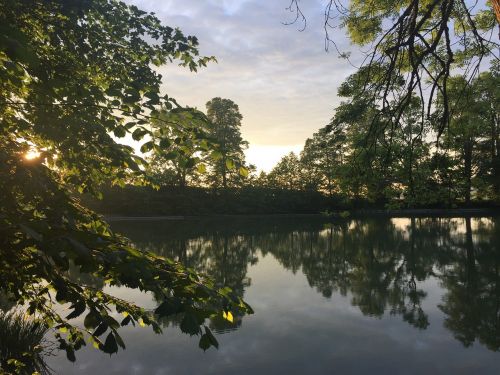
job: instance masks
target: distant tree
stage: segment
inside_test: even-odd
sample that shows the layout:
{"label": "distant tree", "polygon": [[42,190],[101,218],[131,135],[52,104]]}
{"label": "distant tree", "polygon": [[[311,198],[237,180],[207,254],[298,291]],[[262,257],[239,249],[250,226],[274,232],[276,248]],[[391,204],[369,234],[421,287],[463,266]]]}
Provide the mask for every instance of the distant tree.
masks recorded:
{"label": "distant tree", "polygon": [[[435,205],[450,205],[462,202],[470,203],[473,190],[477,199],[495,199],[500,183],[498,175],[499,127],[500,112],[498,105],[498,64],[493,62],[489,72],[483,72],[469,83],[461,75],[450,78],[448,88],[448,103],[455,108],[450,114],[450,122],[443,135],[439,137],[440,118],[443,110],[443,97],[439,96],[433,103],[433,112],[430,118],[421,123],[421,99],[415,95],[402,112],[397,125],[383,109],[374,89],[363,84],[368,68],[360,69],[344,81],[338,91],[339,96],[345,99],[336,109],[330,124],[307,140],[301,156],[302,167],[300,171],[303,186],[309,186],[330,194],[335,180],[335,191],[348,198],[362,199],[394,207],[409,207]],[[388,105],[398,105],[396,101],[390,101]]]}
{"label": "distant tree", "polygon": [[290,152],[287,156],[286,154],[267,175],[268,185],[273,188],[287,189],[292,190],[302,190],[304,187],[304,183],[302,173],[302,165],[299,158],[294,152]]}
{"label": "distant tree", "polygon": [[456,108],[452,115],[449,128],[445,135],[443,142],[443,146],[449,151],[449,157],[453,158],[457,158],[458,164],[461,171],[456,181],[464,197],[466,204],[469,204],[471,200],[472,180],[475,173],[474,158],[476,151],[478,139],[483,131],[484,125],[478,115],[476,103],[472,87],[466,81],[463,77],[459,76],[450,81],[450,100],[455,102]]}
{"label": "distant tree", "polygon": [[[492,64],[490,71],[482,72],[475,83],[474,96],[478,106],[479,115],[486,126],[484,137],[480,142],[478,146],[480,152],[483,157],[479,158],[479,162],[477,175],[481,177],[483,183],[477,185],[486,186],[486,190],[485,195],[500,202],[500,63],[497,62]],[[500,11],[500,1],[499,4],[499,13]],[[482,190],[480,186],[477,187]]]}
{"label": "distant tree", "polygon": [[[362,84],[363,77],[367,74],[366,69],[361,69],[346,79],[341,85],[337,94],[345,100],[337,107],[329,129],[340,132],[345,138],[343,164],[338,167],[340,176],[338,183],[340,189],[346,197],[358,199],[366,199],[381,203],[385,202],[386,192],[390,185],[391,162],[393,155],[388,139],[387,134],[390,129],[382,112],[373,97],[373,91],[365,90]],[[373,126],[375,120],[377,126]]]}
{"label": "distant tree", "polygon": [[218,148],[215,152],[213,156],[214,161],[211,160],[207,163],[212,167],[208,174],[209,178],[209,184],[216,188],[220,186],[225,189],[229,185],[239,181],[241,175],[246,176],[244,149],[248,147],[248,142],[242,139],[240,128],[242,118],[238,105],[231,100],[217,97],[206,103],[207,112],[207,116],[210,121],[207,132],[213,141],[218,144]]}
{"label": "distant tree", "polygon": [[303,167],[303,171],[306,187],[327,193],[331,197],[334,191],[338,191],[339,171],[344,161],[345,146],[346,138],[344,131],[341,127],[334,129],[331,124],[321,129],[310,138],[306,140],[304,147],[300,155],[300,161]]}
{"label": "distant tree", "polygon": [[494,185],[497,178],[495,167],[498,156],[498,120],[500,116],[500,112],[498,104],[498,89],[493,86],[500,83],[497,75],[496,79],[491,72],[485,72],[469,83],[461,76],[456,76],[451,79],[449,88],[450,100],[454,105],[455,109],[451,116],[450,125],[444,136],[442,147],[448,151],[448,157],[454,160],[460,173],[456,175],[455,183],[464,199],[466,204],[471,203],[471,196],[473,189],[478,193],[482,190],[485,197],[493,197],[495,188],[489,189],[490,193],[484,190],[484,185]]}

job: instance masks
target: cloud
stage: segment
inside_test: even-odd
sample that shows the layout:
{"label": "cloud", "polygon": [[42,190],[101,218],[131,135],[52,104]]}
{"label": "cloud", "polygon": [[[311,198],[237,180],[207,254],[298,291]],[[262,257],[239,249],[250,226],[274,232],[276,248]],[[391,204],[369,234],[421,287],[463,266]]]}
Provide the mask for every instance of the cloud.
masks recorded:
{"label": "cloud", "polygon": [[[328,123],[340,101],[336,94],[338,86],[354,70],[347,62],[338,58],[334,52],[326,53],[324,49],[323,13],[324,1],[308,0],[302,2],[303,11],[308,18],[308,27],[302,32],[298,31],[299,25],[284,26],[284,22],[293,20],[293,15],[285,10],[290,0],[210,0],[206,1],[192,0],[126,0],[144,10],[153,11],[166,24],[180,27],[185,34],[197,35],[202,55],[215,55],[219,62],[194,74],[174,65],[160,68],[164,78],[164,90],[182,103],[204,109],[207,101],[216,96],[229,98],[238,104],[244,117],[242,128],[243,137],[253,145],[274,145],[289,146],[301,144],[318,129]],[[335,37],[342,50],[353,49],[342,32],[337,32]]]}

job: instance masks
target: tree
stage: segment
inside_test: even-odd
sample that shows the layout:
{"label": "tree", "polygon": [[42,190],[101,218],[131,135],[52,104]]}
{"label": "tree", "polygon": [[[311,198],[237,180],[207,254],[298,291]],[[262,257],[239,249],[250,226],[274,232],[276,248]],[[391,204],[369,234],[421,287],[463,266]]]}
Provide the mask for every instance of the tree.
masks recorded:
{"label": "tree", "polygon": [[239,111],[238,105],[231,100],[217,97],[206,103],[207,112],[207,116],[210,121],[208,128],[208,134],[214,142],[218,144],[218,150],[215,156],[213,155],[216,160],[210,163],[212,168],[210,176],[210,183],[214,187],[222,186],[225,190],[228,185],[234,181],[235,176],[237,181],[240,175],[247,175],[246,171],[244,167],[244,149],[248,146],[248,142],[244,141],[240,131],[242,116]]}
{"label": "tree", "polygon": [[456,107],[451,119],[449,129],[445,134],[445,138],[443,142],[444,147],[450,151],[451,157],[457,158],[457,164],[461,171],[456,182],[458,183],[466,204],[470,204],[471,200],[472,181],[474,174],[475,167],[474,156],[477,152],[477,146],[478,140],[484,131],[485,123],[479,118],[477,103],[474,97],[474,92],[473,87],[469,85],[462,76],[456,76],[450,83],[450,99],[457,102]]}
{"label": "tree", "polygon": [[204,164],[200,164],[204,153],[210,150],[211,144],[206,140],[207,120],[205,115],[201,112],[189,109],[176,108],[169,111],[164,109],[159,113],[158,118],[151,121],[151,125],[153,129],[153,137],[158,140],[159,146],[153,150],[149,165],[149,173],[155,183],[159,185],[173,185],[182,188],[186,187],[189,181],[195,180],[198,176],[199,172],[205,169]]}
{"label": "tree", "polygon": [[385,203],[386,191],[391,185],[391,161],[393,157],[392,148],[389,141],[388,132],[391,128],[387,124],[385,115],[373,97],[372,91],[364,89],[362,82],[367,73],[366,69],[361,69],[346,79],[339,88],[338,95],[346,99],[337,108],[329,127],[333,131],[340,131],[345,137],[343,165],[338,169],[341,177],[338,183],[341,191],[348,197],[356,199],[362,198],[381,203]]}
{"label": "tree", "polygon": [[[121,285],[161,296],[161,303],[155,313],[160,316],[182,313],[181,329],[186,333],[201,335],[200,346],[205,349],[217,343],[207,326],[202,330],[205,319],[218,314],[251,312],[250,307],[228,290],[215,287],[212,281],[185,268],[181,264],[132,247],[127,239],[112,232],[103,219],[80,204],[75,191],[98,194],[101,183],[143,182],[145,162],[130,147],[117,143],[110,133],[119,138],[131,133],[134,139],[144,139],[143,152],[162,148],[147,125],[151,119],[161,120],[158,116],[160,106],[169,109],[179,105],[171,97],[160,95],[161,76],[152,68],[175,60],[192,70],[205,65],[211,58],[198,56],[198,39],[164,25],[153,15],[115,0],[61,1],[56,0],[24,2],[0,0],[0,288],[12,301],[26,306],[27,313],[43,319],[44,324],[55,329],[55,338],[70,360],[75,360],[75,352],[89,341],[106,353],[114,353],[125,346],[118,332],[121,326],[131,324],[150,325],[157,332],[161,331],[154,315],[132,302],[123,300],[69,278],[68,271],[73,264],[81,272],[102,279],[108,285]],[[59,303],[69,304],[69,314],[65,317],[55,307]],[[84,328],[76,327],[71,320],[85,313]],[[114,309],[126,317],[120,323],[110,315]],[[188,137],[194,129],[183,129]]]}
{"label": "tree", "polygon": [[482,72],[479,76],[475,84],[475,99],[478,104],[479,117],[484,121],[488,129],[482,141],[479,145],[481,155],[490,155],[485,158],[480,158],[479,165],[478,176],[484,176],[484,181],[487,187],[485,194],[488,198],[500,200],[500,63],[493,63],[490,71]]}
{"label": "tree", "polygon": [[[457,170],[455,183],[461,196],[463,196],[466,204],[470,204],[472,191],[476,190],[476,196],[482,196],[490,199],[496,196],[495,189],[497,177],[496,163],[497,157],[498,127],[498,120],[500,113],[497,103],[498,90],[495,84],[499,83],[498,77],[495,77],[495,64],[490,72],[484,72],[476,79],[469,83],[461,76],[453,76],[449,84],[450,101],[454,103],[455,111],[451,114],[450,125],[446,132],[441,146],[448,151],[448,157],[453,160]],[[438,112],[442,103],[438,102]]]}
{"label": "tree", "polygon": [[268,185],[272,188],[294,190],[302,190],[304,186],[302,175],[302,166],[298,157],[294,152],[290,152],[289,154],[284,156],[276,165],[267,176]]}
{"label": "tree", "polygon": [[[462,204],[470,204],[471,200],[496,199],[498,183],[498,138],[499,110],[497,105],[498,89],[498,63],[492,62],[490,71],[483,72],[469,83],[463,76],[451,77],[448,84],[448,102],[455,108],[450,114],[450,122],[443,135],[439,136],[444,97],[440,95],[432,102],[433,110],[431,117],[422,123],[419,119],[421,112],[421,100],[416,94],[405,108],[396,124],[390,113],[383,110],[380,96],[376,97],[376,88],[363,86],[369,68],[362,68],[342,82],[337,94],[345,99],[335,110],[335,114],[330,123],[306,141],[296,176],[300,174],[303,185],[331,194],[334,180],[336,192],[347,198],[357,200],[361,199],[390,207],[408,207]],[[397,101],[391,100],[388,105],[398,106]],[[403,89],[404,80],[400,80],[400,88]],[[290,177],[284,181],[292,181]]]}
{"label": "tree", "polygon": [[[415,94],[421,98],[420,122],[424,123],[432,112],[432,102],[438,94],[443,97],[443,110],[440,115],[438,130],[439,136],[445,130],[453,110],[448,96],[448,83],[454,69],[461,68],[467,81],[473,79],[482,68],[481,63],[486,60],[499,58],[498,47],[493,31],[500,23],[499,1],[495,0],[478,4],[464,0],[446,0],[374,1],[350,0],[346,6],[339,0],[330,0],[326,3],[324,24],[326,49],[332,43],[341,57],[349,58],[349,54],[339,50],[335,41],[330,34],[331,29],[344,28],[353,43],[362,46],[369,46],[362,65],[368,72],[363,83],[364,88],[373,88],[374,96],[380,103],[382,112],[387,112],[387,117],[394,126],[400,125],[399,121]],[[292,23],[306,21],[298,0],[291,0],[288,9],[296,16]],[[405,82],[401,88],[400,78]],[[430,88],[426,87],[426,82],[430,82]],[[492,7],[492,2],[496,12],[497,18]]]}
{"label": "tree", "polygon": [[325,192],[332,197],[334,190],[339,190],[337,186],[337,182],[339,175],[339,170],[343,163],[344,151],[344,146],[346,138],[342,128],[332,129],[332,124],[321,129],[310,138],[306,140],[303,151],[302,150],[300,160],[304,168],[304,174],[306,175],[307,185],[317,190]]}

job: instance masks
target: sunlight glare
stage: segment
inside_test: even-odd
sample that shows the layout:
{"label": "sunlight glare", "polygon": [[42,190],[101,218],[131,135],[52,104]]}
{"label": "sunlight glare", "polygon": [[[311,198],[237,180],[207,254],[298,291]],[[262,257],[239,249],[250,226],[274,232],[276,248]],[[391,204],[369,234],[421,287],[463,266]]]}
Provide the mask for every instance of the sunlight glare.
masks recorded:
{"label": "sunlight glare", "polygon": [[279,162],[281,158],[291,152],[295,152],[298,156],[304,145],[268,145],[250,144],[249,148],[245,151],[245,155],[248,162],[256,166],[257,172],[264,171],[267,173],[271,171],[275,165]]}
{"label": "sunlight glare", "polygon": [[41,153],[37,151],[33,150],[29,150],[24,156],[25,159],[28,160],[32,160],[40,157]]}

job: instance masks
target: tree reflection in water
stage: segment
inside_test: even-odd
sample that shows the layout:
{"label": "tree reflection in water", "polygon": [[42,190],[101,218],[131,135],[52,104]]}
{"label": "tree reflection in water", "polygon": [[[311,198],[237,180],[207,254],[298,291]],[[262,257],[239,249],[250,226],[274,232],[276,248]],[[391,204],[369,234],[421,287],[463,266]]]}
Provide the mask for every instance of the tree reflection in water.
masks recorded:
{"label": "tree reflection in water", "polygon": [[[500,230],[498,219],[456,218],[419,218],[397,219],[383,218],[359,219],[328,223],[315,219],[230,218],[224,219],[146,222],[147,230],[139,223],[115,222],[115,229],[126,233],[138,247],[177,259],[190,267],[210,275],[220,285],[228,285],[243,297],[252,280],[247,277],[248,267],[258,261],[258,256],[271,254],[285,269],[304,273],[309,284],[326,298],[330,298],[336,293],[346,297],[365,315],[380,318],[387,314],[401,317],[404,321],[418,329],[426,329],[431,323],[422,305],[426,298],[425,281],[435,278],[446,291],[438,308],[445,314],[445,327],[451,331],[456,339],[468,347],[476,340],[495,352],[500,349]],[[209,325],[220,333],[238,328],[242,323],[242,317],[236,317],[233,323],[220,319],[213,319]],[[175,324],[176,319],[172,318],[165,324]]]}
{"label": "tree reflection in water", "polygon": [[441,278],[444,287],[447,291],[440,308],[446,315],[445,326],[453,332],[454,336],[466,346],[471,346],[476,339],[491,350],[498,351],[500,347],[500,236],[497,222],[475,222],[477,227],[474,231],[471,219],[465,219],[465,234],[456,238],[454,242],[454,255],[449,264],[443,271]]}

